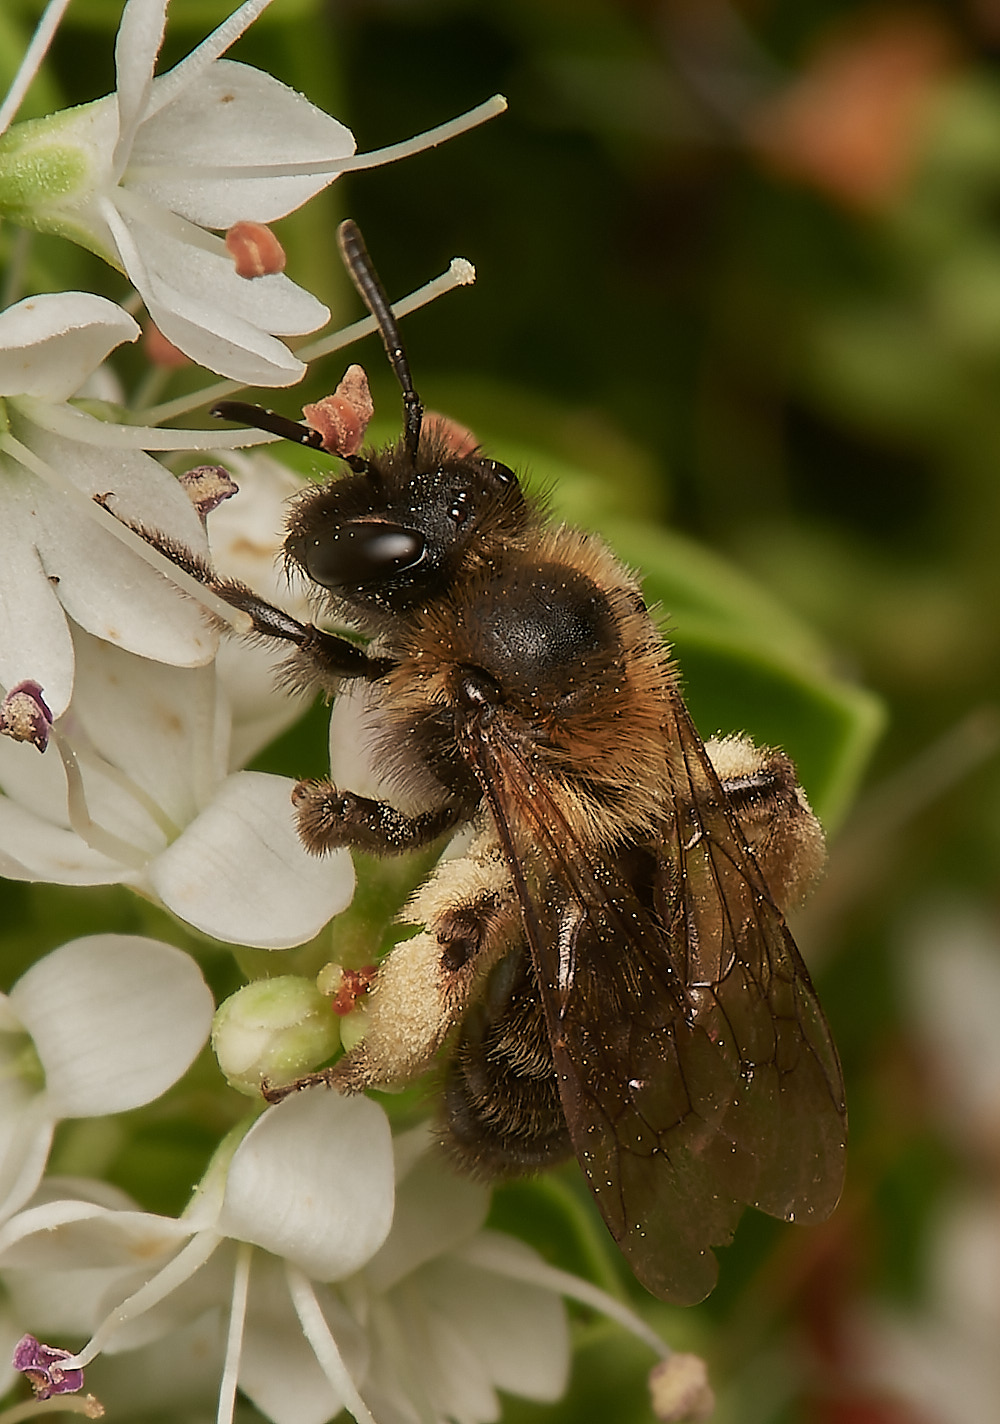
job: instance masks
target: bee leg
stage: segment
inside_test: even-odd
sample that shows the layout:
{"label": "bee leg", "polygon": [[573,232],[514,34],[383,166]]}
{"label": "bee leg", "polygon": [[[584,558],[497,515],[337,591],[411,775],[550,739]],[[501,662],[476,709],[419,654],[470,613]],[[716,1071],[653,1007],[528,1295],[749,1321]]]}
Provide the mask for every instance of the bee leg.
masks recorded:
{"label": "bee leg", "polygon": [[488,850],[441,863],[433,877],[419,890],[404,913],[404,919],[425,923],[425,930],[397,945],[384,959],[367,997],[368,1026],[361,1042],[333,1067],[266,1094],[271,1100],[319,1082],[350,1092],[376,1085],[407,1083],[427,1069],[444,1040],[479,991],[490,968],[508,951],[521,933],[518,910],[506,865],[491,842]]}
{"label": "bee leg", "polygon": [[292,792],[292,802],[296,812],[299,836],[307,850],[316,856],[345,845],[378,855],[400,854],[427,846],[467,816],[468,811],[460,802],[410,817],[386,803],[341,791],[328,780],[300,781]]}
{"label": "bee leg", "polygon": [[[343,677],[374,680],[385,675],[395,664],[389,659],[369,656],[364,649],[344,638],[298,620],[261,598],[242,582],[220,576],[211,563],[180,542],[152,528],[121,518],[111,506],[110,496],[95,496],[98,503],[185,573],[232,607],[247,614],[254,625],[248,637],[263,637],[294,645],[294,650],[284,666],[285,680],[294,687],[307,689],[317,684],[332,692]],[[223,619],[213,619],[224,630]]]}
{"label": "bee leg", "polygon": [[779,908],[784,912],[801,902],[819,875],[826,857],[823,830],[798,782],[794,765],[784,752],[759,747],[741,733],[704,743],[729,805],[746,837],[747,843]]}

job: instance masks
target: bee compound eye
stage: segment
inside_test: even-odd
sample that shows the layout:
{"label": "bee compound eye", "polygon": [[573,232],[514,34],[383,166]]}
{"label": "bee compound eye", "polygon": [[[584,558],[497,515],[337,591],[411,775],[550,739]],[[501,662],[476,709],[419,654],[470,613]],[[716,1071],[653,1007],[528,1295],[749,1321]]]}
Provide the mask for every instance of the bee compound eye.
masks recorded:
{"label": "bee compound eye", "polygon": [[322,586],[327,587],[375,582],[412,568],[421,563],[426,551],[426,541],[423,533],[406,527],[380,521],[353,521],[313,539],[302,539],[291,552],[299,559],[310,578]]}

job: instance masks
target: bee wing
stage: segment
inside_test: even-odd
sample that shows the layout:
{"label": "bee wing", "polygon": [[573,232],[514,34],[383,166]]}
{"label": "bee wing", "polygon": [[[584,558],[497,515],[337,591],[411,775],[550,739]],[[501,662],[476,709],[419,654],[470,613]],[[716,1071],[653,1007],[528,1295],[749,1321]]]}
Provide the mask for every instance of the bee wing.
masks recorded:
{"label": "bee wing", "polygon": [[[544,1005],[562,1103],[574,1147],[607,1225],[643,1284],[660,1297],[691,1304],[712,1290],[719,1269],[711,1247],[728,1243],[745,1204],[786,1219],[824,1218],[839,1199],[843,1179],[846,1120],[839,1060],[805,966],[768,891],[687,711],[678,698],[668,708],[668,735],[677,755],[672,807],[665,808],[665,845],[633,849],[597,865],[588,859],[540,778],[494,727],[478,730],[469,749],[507,853]],[[513,826],[529,826],[543,862],[536,884],[518,861]]]}

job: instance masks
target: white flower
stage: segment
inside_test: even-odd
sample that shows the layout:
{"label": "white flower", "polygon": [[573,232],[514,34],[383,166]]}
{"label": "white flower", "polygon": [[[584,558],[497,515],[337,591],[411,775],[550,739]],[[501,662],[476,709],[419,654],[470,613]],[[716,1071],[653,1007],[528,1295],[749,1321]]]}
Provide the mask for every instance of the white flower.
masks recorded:
{"label": "white flower", "polygon": [[[14,127],[0,146],[0,206],[4,206],[5,177],[18,205],[9,214],[26,224],[75,238],[126,272],[163,335],[200,364],[249,384],[285,385],[301,377],[304,368],[275,335],[300,335],[322,325],[330,314],[321,303],[280,273],[250,281],[238,277],[222,240],[204,228],[225,228],[239,220],[270,221],[296,208],[331,181],[333,175],[260,177],[244,171],[263,163],[304,164],[353,154],[354,140],[347,128],[265,73],[219,58],[266,6],[269,0],[250,0],[169,73],[153,79],[165,25],[166,0],[129,0],[124,9],[116,43],[117,92],[78,109]],[[36,169],[38,191],[25,195],[23,173]],[[222,166],[229,175],[201,177],[197,170],[207,164]]]}
{"label": "white flower", "polygon": [[33,1194],[41,1178],[56,1123],[63,1119],[117,1114],[155,1100],[183,1075],[206,1040],[215,1004],[195,962],[180,950],[159,941],[126,935],[98,935],[70,942],[36,962],[0,1001],[0,1061],[4,1087],[0,1100],[0,1217],[10,1216]]}
{"label": "white flower", "polygon": [[28,678],[38,681],[55,716],[69,703],[73,680],[73,655],[66,614],[96,636],[143,655],[183,666],[199,665],[212,658],[218,641],[195,604],[185,599],[121,540],[122,525],[93,501],[93,495],[114,491],[116,513],[165,531],[196,551],[207,552],[205,533],[190,502],[167,471],[141,449],[139,441],[158,437],[163,445],[186,447],[191,432],[145,432],[108,424],[68,405],[67,401],[113,348],[138,336],[137,324],[118,307],[96,295],[73,292],[28,298],[0,314],[0,396],[7,426],[0,430],[0,683],[7,689]]}
{"label": "white flower", "polygon": [[155,63],[163,38],[167,0],[127,0],[116,43],[117,93],[76,109],[15,126],[0,141],[0,212],[27,226],[60,233],[87,246],[128,274],[162,335],[201,365],[246,384],[276,386],[300,380],[306,368],[276,336],[304,335],[328,320],[328,309],[279,271],[249,280],[239,276],[222,239],[209,229],[226,229],[245,220],[265,224],[296,209],[348,168],[380,163],[434,144],[503,110],[499,100],[399,148],[353,160],[355,144],[351,131],[267,74],[221,57],[270,1],[248,0],[174,69],[154,79]]}
{"label": "white flower", "polygon": [[24,1326],[40,1332],[79,1330],[81,1294],[73,1273],[120,1269],[131,1255],[136,1270],[112,1281],[93,1340],[77,1357],[84,1365],[102,1350],[116,1353],[104,1377],[95,1366],[87,1377],[106,1405],[115,1403],[114,1367],[127,1363],[119,1352],[142,1347],[144,1372],[159,1350],[176,1348],[178,1334],[197,1328],[223,1379],[218,1419],[231,1419],[236,1384],[274,1424],[322,1424],[344,1408],[365,1424],[485,1423],[498,1417],[497,1388],[541,1400],[556,1399],[565,1386],[570,1351],[564,1309],[537,1255],[524,1245],[481,1229],[489,1193],[457,1178],[427,1151],[427,1135],[421,1130],[398,1141],[396,1194],[388,1125],[375,1103],[318,1090],[288,1099],[263,1115],[240,1142],[228,1164],[219,1156],[187,1213],[177,1222],[73,1200],[49,1201],[25,1211],[0,1233],[0,1270]]}
{"label": "white flower", "polygon": [[178,918],[219,939],[266,948],[283,948],[309,939],[352,898],[354,869],[347,851],[320,858],[308,856],[297,836],[290,801],[293,783],[286,778],[230,769],[231,710],[213,665],[183,670],[133,656],[72,628],[77,670],[74,698],[67,712],[55,721],[49,751],[41,757],[32,745],[0,738],[0,872],[10,878],[68,884],[125,883],[167,906]]}

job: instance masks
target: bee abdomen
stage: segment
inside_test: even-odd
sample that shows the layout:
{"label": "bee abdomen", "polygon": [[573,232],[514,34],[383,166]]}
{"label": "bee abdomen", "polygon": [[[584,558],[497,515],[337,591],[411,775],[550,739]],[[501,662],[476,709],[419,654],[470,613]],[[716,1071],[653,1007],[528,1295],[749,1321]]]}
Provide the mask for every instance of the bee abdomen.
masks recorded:
{"label": "bee abdomen", "polygon": [[442,1135],[446,1149],[461,1169],[480,1178],[510,1177],[542,1170],[573,1154],[562,1109],[541,1005],[525,955],[516,955],[513,983],[510,958],[498,966],[484,1001],[468,1015],[446,1073],[444,1085]]}

